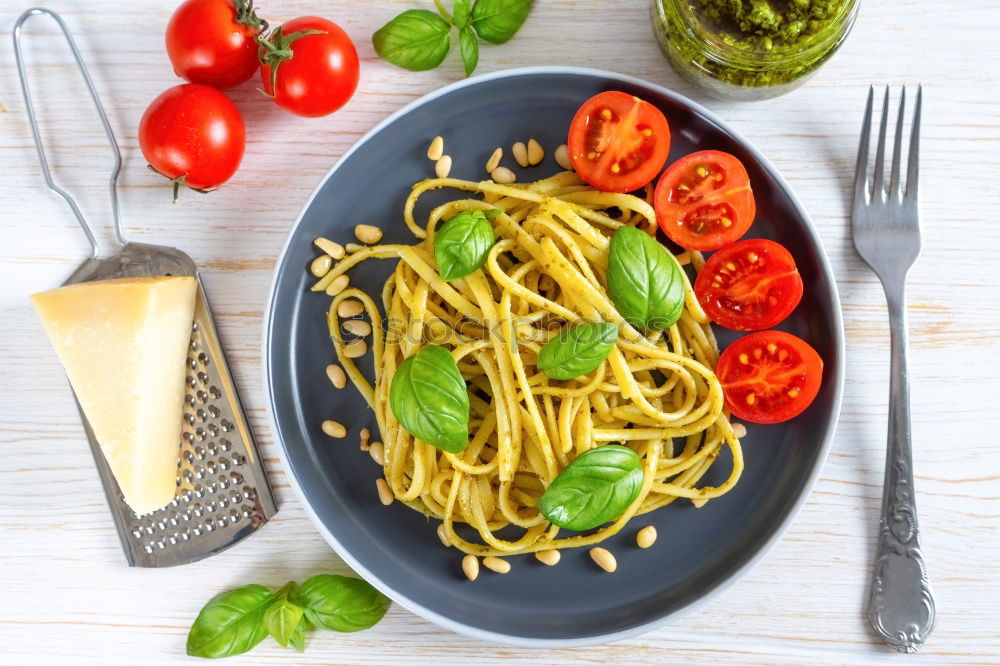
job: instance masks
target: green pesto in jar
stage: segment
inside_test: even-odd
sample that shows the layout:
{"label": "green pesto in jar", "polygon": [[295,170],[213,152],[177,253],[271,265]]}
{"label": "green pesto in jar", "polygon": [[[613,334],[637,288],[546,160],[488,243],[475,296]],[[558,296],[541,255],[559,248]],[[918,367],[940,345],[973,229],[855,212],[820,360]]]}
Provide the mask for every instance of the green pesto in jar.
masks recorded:
{"label": "green pesto in jar", "polygon": [[690,0],[690,6],[709,29],[716,33],[723,42],[749,52],[768,53],[793,53],[803,44],[811,42],[832,28],[842,9],[846,0]]}
{"label": "green pesto in jar", "polygon": [[817,69],[838,48],[853,20],[856,0],[653,0],[654,29],[662,47],[674,65],[689,79],[714,79],[708,85],[720,86],[759,87],[785,86]]}

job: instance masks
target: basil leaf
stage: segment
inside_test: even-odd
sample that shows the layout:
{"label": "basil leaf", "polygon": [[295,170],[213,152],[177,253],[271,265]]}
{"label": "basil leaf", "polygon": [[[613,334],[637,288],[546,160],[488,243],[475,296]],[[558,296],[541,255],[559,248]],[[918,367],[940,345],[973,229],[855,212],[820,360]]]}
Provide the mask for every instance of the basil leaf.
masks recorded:
{"label": "basil leaf", "polygon": [[618,328],[613,322],[592,322],[566,329],[546,343],[541,349],[536,360],[537,367],[547,376],[553,379],[562,380],[572,379],[593,371],[606,359],[617,339]]}
{"label": "basil leaf", "polygon": [[449,33],[452,26],[446,20],[437,14],[428,10],[407,10],[397,16],[373,34],[372,43],[379,56],[397,66],[414,71],[429,70],[439,65],[444,59],[450,47]]}
{"label": "basil leaf", "polygon": [[582,531],[597,527],[616,518],[637,498],[641,490],[644,474],[639,456],[632,450],[621,445],[609,444],[588,451],[575,458],[546,489],[539,501],[539,509],[553,524],[567,529]]}
{"label": "basil leaf", "polygon": [[305,634],[307,627],[307,622],[303,614],[295,627],[289,639],[289,644],[298,652],[304,652],[305,648]]}
{"label": "basil leaf", "polygon": [[390,387],[390,407],[397,420],[411,435],[440,449],[454,453],[464,450],[468,443],[469,402],[468,389],[451,354],[443,347],[431,345],[423,348],[417,353],[405,359],[398,367]]}
{"label": "basil leaf", "polygon": [[466,276],[482,267],[485,263],[489,252],[496,240],[494,229],[488,220],[486,212],[479,210],[460,212],[447,221],[437,232],[435,237],[434,250],[441,278],[448,281]]}
{"label": "basil leaf", "polygon": [[341,632],[351,632],[369,628],[379,621],[387,610],[391,601],[362,579],[328,574],[320,574],[310,578],[300,585],[298,595],[298,602],[304,606],[306,619],[314,625]]}
{"label": "basil leaf", "polygon": [[478,63],[479,53],[478,41],[476,36],[471,28],[465,27],[460,30],[459,35],[459,44],[465,70],[466,76],[469,76],[475,69]]}
{"label": "basil leaf", "polygon": [[461,30],[467,26],[470,18],[471,0],[454,0],[452,16],[452,23]]}
{"label": "basil leaf", "polygon": [[267,634],[264,618],[265,612],[274,599],[274,595],[265,587],[260,585],[246,585],[220,594],[213,598],[203,607],[189,631],[186,648],[189,656],[213,658],[225,657],[245,653],[261,642]]}
{"label": "basil leaf", "polygon": [[301,606],[285,598],[281,598],[269,606],[264,615],[264,621],[268,631],[283,648],[288,646],[295,632],[303,618],[304,610]]}
{"label": "basil leaf", "polygon": [[523,24],[532,7],[533,0],[477,0],[472,10],[471,23],[479,37],[494,44],[501,44],[513,37]]}
{"label": "basil leaf", "polygon": [[677,322],[683,311],[685,288],[679,265],[663,246],[648,234],[633,227],[625,226],[618,228],[611,240],[608,263],[607,284],[608,293],[621,315],[633,326],[648,331],[666,329]]}

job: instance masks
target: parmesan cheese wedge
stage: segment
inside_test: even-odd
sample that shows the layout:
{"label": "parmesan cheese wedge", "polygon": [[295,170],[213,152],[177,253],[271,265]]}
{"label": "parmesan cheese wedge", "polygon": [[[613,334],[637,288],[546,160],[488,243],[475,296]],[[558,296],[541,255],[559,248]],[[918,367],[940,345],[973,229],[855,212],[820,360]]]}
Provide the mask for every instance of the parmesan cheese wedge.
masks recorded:
{"label": "parmesan cheese wedge", "polygon": [[193,321],[197,281],[192,277],[150,277],[121,279],[75,284],[36,294],[31,297],[89,423],[128,505],[140,515],[166,506],[175,494],[183,411],[185,368]]}

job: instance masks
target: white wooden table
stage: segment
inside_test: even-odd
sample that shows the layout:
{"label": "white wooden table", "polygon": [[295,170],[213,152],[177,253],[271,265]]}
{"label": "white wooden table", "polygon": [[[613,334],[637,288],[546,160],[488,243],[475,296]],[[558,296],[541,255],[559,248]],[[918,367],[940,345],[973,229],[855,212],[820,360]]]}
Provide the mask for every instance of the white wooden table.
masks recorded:
{"label": "white wooden table", "polygon": [[[487,645],[446,632],[396,606],[376,628],[355,634],[316,634],[303,656],[267,641],[234,663],[657,663],[747,663],[1000,662],[1000,452],[992,420],[1000,393],[1000,306],[998,300],[1000,129],[1000,6],[994,1],[865,0],[858,25],[842,50],[806,87],[768,103],[742,104],[704,100],[672,72],[655,45],[644,1],[539,1],[522,32],[508,45],[482,49],[480,72],[533,64],[594,66],[629,73],[703,100],[772,158],[810,212],[836,272],[847,332],[847,386],[837,439],[818,484],[790,531],[759,567],[711,604],[669,627],[629,641],[597,648],[540,652]],[[134,240],[177,245],[199,263],[281,508],[275,519],[255,536],[219,556],[183,568],[145,571],[126,567],[66,381],[26,295],[59,284],[84,255],[85,243],[66,207],[43,187],[19,93],[8,30],[27,1],[5,0],[0,7],[0,177],[3,234],[0,246],[0,337],[4,385],[0,398],[0,662],[6,664],[183,664],[186,631],[204,601],[225,588],[253,581],[275,586],[320,572],[346,572],[346,567],[313,529],[282,470],[265,414],[260,363],[262,313],[275,261],[296,213],[325,171],[364,132],[404,104],[462,75],[456,52],[441,69],[418,75],[377,60],[369,41],[372,31],[404,8],[431,5],[429,0],[368,1],[261,0],[273,21],[316,12],[340,23],[357,43],[363,67],[360,88],[344,111],[314,121],[286,115],[247,84],[231,94],[248,121],[248,151],[232,183],[207,197],[184,191],[175,206],[161,179],[146,169],[135,138],[141,112],[158,93],[176,83],[163,47],[163,29],[176,2],[52,0],[72,27],[93,73],[125,155],[121,194],[127,229]],[[847,218],[857,135],[868,83],[925,83],[923,148],[924,252],[909,281],[914,436],[921,526],[939,608],[937,629],[920,655],[889,654],[869,630],[863,612],[880,500],[888,388],[888,335],[882,290],[852,249]],[[107,220],[104,140],[59,43],[39,38],[29,51],[47,89],[38,95],[55,168],[97,222]]]}

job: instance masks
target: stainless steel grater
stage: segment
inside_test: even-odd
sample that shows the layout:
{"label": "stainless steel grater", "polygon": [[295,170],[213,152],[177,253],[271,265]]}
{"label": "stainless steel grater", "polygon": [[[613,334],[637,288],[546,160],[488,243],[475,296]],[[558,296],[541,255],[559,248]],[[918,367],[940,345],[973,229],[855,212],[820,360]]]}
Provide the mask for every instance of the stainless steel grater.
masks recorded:
{"label": "stainless steel grater", "polygon": [[[165,508],[138,516],[126,503],[82,410],[81,416],[129,566],[162,567],[193,562],[223,550],[249,535],[276,513],[277,506],[225,356],[195,263],[184,253],[174,248],[129,242],[122,229],[117,193],[117,182],[122,163],[120,151],[88,71],[64,21],[54,11],[35,7],[21,14],[13,29],[15,57],[30,124],[46,184],[68,204],[91,244],[91,254],[64,284],[123,277],[158,276],[193,276],[199,281],[193,328],[187,362],[187,382],[175,499]],[[24,23],[33,15],[50,16],[62,31],[85,82],[112,149],[115,161],[109,182],[116,243],[110,256],[103,252],[75,200],[54,182],[47,162],[32,102],[21,50],[21,32]]]}

